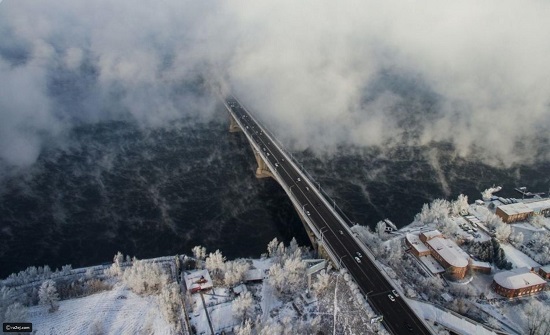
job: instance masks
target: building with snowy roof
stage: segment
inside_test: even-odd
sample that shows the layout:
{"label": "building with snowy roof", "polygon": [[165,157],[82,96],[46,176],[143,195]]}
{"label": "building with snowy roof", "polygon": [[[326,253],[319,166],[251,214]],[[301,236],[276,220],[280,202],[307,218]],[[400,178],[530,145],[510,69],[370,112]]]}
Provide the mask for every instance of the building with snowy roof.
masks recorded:
{"label": "building with snowy roof", "polygon": [[184,272],[184,281],[187,289],[192,293],[196,292],[210,289],[213,287],[213,283],[208,271],[209,270],[203,269],[205,270],[187,271]]}
{"label": "building with snowy roof", "polygon": [[406,244],[412,249],[410,249],[413,254],[418,257],[427,256],[425,255],[430,255],[430,251],[426,245],[421,241],[418,235],[409,233],[405,235],[405,240]]}
{"label": "building with snowy roof", "polygon": [[498,206],[496,209],[495,214],[501,218],[505,223],[510,223],[527,220],[531,216],[532,216],[534,212],[532,208],[523,203],[513,203],[506,205]]}
{"label": "building with snowy roof", "polygon": [[546,281],[535,273],[531,271],[527,266],[522,268],[519,268],[501,272],[496,274],[493,279],[492,287],[495,292],[507,298],[519,297],[536,293],[541,292],[544,288],[546,284]]}
{"label": "building with snowy roof", "polygon": [[474,260],[470,260],[470,268],[475,271],[480,272],[487,274],[490,274],[492,270],[492,267],[490,263],[486,262],[478,261]]}
{"label": "building with snowy roof", "polygon": [[428,232],[422,232],[419,237],[421,241],[425,243],[429,240],[438,237],[443,237],[443,235],[440,231],[436,229],[437,230],[426,231]]}
{"label": "building with snowy roof", "polygon": [[262,270],[258,269],[251,269],[247,271],[244,274],[243,280],[247,282],[259,282],[263,280],[264,278],[264,273]]}
{"label": "building with snowy roof", "polygon": [[543,200],[530,202],[526,202],[525,205],[531,209],[533,210],[534,214],[539,215],[543,215],[547,217],[550,216],[550,199],[547,199]]}
{"label": "building with snowy roof", "polygon": [[440,231],[436,230],[423,232],[419,235],[413,234],[407,234],[405,237],[406,244],[411,247],[411,252],[421,260],[430,270],[434,274],[442,272],[440,268],[436,267],[433,261],[424,258],[429,256],[440,264],[444,271],[448,273],[456,279],[461,279],[465,277],[468,267],[472,264],[472,269],[486,273],[490,273],[491,267],[489,263],[474,262],[470,264],[470,257],[453,241],[445,238]]}
{"label": "building with snowy roof", "polygon": [[539,270],[539,275],[545,279],[548,280],[550,279],[550,265],[545,265],[547,266],[540,267]]}
{"label": "building with snowy roof", "polygon": [[461,279],[465,276],[468,266],[468,262],[469,256],[452,241],[441,237],[434,237],[427,241],[426,244],[430,250],[432,255],[448,272],[452,276],[457,279]]}

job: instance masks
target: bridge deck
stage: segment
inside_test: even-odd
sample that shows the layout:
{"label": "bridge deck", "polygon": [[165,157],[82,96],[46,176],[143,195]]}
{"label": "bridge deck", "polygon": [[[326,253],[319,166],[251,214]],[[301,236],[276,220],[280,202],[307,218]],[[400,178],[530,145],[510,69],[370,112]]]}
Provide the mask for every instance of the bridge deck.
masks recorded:
{"label": "bridge deck", "polygon": [[384,316],[384,325],[392,334],[431,334],[423,322],[416,315],[403,298],[398,297],[392,302],[388,296],[394,288],[369,257],[364,247],[355,237],[347,225],[334,210],[331,205],[315,188],[313,184],[276,142],[235,97],[229,97],[224,102],[228,110],[245,133],[254,148],[260,152],[275,178],[285,190],[310,227],[320,239],[322,244],[329,252],[334,261],[346,268],[370,303],[372,307]]}

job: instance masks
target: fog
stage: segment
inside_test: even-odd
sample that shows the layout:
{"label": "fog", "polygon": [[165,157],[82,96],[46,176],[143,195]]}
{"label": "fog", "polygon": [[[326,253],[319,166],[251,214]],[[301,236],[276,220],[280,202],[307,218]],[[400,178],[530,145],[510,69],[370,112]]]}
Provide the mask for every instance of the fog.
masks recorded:
{"label": "fog", "polygon": [[550,159],[546,146],[550,137],[550,38],[550,3],[546,1],[421,1],[196,1],[169,0],[149,2],[94,0],[7,1],[0,3],[0,161],[5,166],[30,166],[50,141],[61,138],[68,129],[77,125],[110,120],[132,120],[144,126],[161,126],[183,116],[200,122],[215,117],[216,100],[197,89],[201,77],[207,75],[234,92],[294,150],[309,149],[331,155],[340,145],[369,146],[425,145],[435,141],[448,141],[454,145],[459,155],[476,157],[487,163],[502,166]]}

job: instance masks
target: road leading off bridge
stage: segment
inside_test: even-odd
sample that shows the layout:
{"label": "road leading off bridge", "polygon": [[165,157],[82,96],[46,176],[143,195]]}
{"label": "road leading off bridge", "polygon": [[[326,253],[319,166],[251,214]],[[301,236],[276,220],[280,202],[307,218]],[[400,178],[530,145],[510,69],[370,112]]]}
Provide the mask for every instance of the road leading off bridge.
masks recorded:
{"label": "road leading off bridge", "polygon": [[395,289],[374,262],[373,256],[351,231],[349,227],[335,209],[335,206],[326,199],[314,183],[275,139],[233,95],[225,98],[223,102],[230,115],[230,132],[242,131],[248,140],[253,150],[258,166],[256,173],[257,178],[271,177],[275,179],[286,192],[298,213],[303,223],[315,249],[322,255],[329,258],[338,268],[345,268],[356,282],[360,290],[377,314],[383,315],[383,323],[387,330],[394,334],[431,334],[426,325],[414,312],[403,297],[398,296],[393,299],[389,297]]}

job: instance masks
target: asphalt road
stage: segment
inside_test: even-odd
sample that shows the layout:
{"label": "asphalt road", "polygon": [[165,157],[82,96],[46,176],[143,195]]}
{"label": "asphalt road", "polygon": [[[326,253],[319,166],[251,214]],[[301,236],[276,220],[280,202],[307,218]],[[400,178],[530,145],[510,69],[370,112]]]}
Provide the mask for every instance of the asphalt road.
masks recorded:
{"label": "asphalt road", "polygon": [[[240,123],[242,129],[256,142],[263,152],[265,157],[277,171],[280,183],[284,183],[301,206],[302,215],[309,217],[334,255],[338,257],[342,266],[346,268],[370,303],[379,314],[383,315],[383,324],[392,334],[430,334],[430,332],[401,297],[395,297],[391,283],[385,278],[367,256],[358,242],[354,239],[350,230],[341,222],[330,208],[328,202],[323,201],[319,193],[312,190],[313,184],[307,183],[297,169],[269,137],[265,134],[246,109],[234,97],[226,98],[226,103]],[[395,298],[393,302],[389,297],[389,293]]]}

